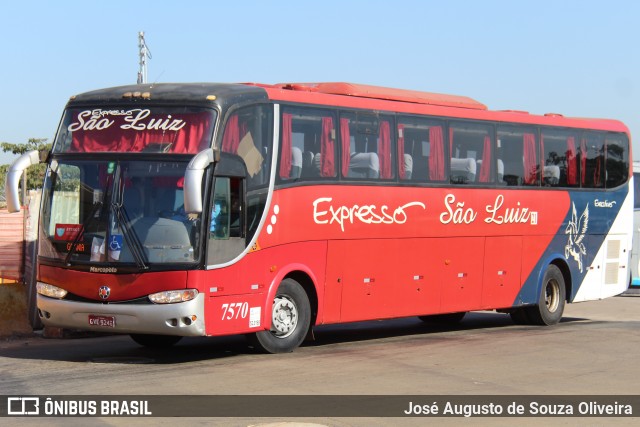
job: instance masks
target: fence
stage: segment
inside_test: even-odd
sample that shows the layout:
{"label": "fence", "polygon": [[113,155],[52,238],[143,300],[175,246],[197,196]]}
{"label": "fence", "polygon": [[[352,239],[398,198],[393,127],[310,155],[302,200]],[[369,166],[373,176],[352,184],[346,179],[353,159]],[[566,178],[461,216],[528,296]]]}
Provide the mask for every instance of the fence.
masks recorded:
{"label": "fence", "polygon": [[24,268],[24,243],[25,239],[24,230],[24,219],[25,211],[14,213],[10,213],[6,210],[0,210],[0,284],[13,283],[23,280]]}
{"label": "fence", "polygon": [[40,192],[31,190],[26,204],[20,212],[11,214],[5,209],[0,209],[0,336],[23,332],[31,327],[38,329],[43,328],[37,312],[36,301],[36,261],[37,239],[38,210],[40,203]]}

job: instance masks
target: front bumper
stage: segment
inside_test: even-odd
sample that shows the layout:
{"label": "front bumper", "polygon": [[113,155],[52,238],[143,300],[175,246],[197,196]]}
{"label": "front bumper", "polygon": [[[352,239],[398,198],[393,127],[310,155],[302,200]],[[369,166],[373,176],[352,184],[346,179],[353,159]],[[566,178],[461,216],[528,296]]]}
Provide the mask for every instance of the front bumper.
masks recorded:
{"label": "front bumper", "polygon": [[[38,313],[44,325],[73,329],[118,333],[153,334],[183,336],[205,336],[204,313],[204,294],[198,294],[196,298],[186,302],[170,304],[110,304],[69,301],[46,297],[38,294],[37,299]],[[89,325],[89,315],[108,316],[115,317],[115,327]]]}

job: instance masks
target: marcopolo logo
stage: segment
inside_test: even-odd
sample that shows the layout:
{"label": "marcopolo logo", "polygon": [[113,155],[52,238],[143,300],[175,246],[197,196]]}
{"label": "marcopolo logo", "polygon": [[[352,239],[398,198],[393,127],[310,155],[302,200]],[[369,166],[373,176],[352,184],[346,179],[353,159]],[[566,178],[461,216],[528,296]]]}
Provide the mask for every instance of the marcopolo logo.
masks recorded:
{"label": "marcopolo logo", "polygon": [[105,300],[109,298],[111,290],[110,289],[108,286],[101,286],[98,290],[98,296],[103,300]]}

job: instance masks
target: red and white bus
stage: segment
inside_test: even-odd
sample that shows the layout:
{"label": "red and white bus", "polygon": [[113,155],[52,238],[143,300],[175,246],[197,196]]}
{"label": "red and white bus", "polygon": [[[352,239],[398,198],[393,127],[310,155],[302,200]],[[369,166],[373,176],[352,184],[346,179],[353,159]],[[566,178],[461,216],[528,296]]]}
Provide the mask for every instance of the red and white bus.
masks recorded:
{"label": "red and white bus", "polygon": [[[141,345],[173,345],[180,337],[248,334],[259,349],[272,353],[293,351],[316,325],[415,316],[427,321],[457,321],[472,310],[495,310],[511,314],[516,323],[551,325],[560,321],[565,303],[599,299],[622,293],[629,286],[629,257],[632,245],[633,189],[629,129],[614,120],[570,118],[557,114],[534,115],[519,111],[492,111],[470,98],[344,83],[297,84],[153,84],[104,89],[71,97],[65,110],[48,161],[40,219],[37,283],[39,313],[45,325],[129,334]],[[19,209],[17,185],[23,168],[40,160],[35,152],[17,159],[6,182],[10,209]]]}

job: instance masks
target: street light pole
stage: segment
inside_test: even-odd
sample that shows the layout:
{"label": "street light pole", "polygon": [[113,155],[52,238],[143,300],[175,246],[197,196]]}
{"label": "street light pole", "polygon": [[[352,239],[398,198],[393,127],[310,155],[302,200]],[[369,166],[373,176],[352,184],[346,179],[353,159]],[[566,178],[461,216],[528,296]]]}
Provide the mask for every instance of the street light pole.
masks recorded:
{"label": "street light pole", "polygon": [[150,59],[152,58],[151,53],[146,43],[144,36],[144,32],[139,32],[138,37],[139,57],[140,59],[139,64],[140,66],[138,74],[137,83],[140,84],[147,84],[147,58]]}

